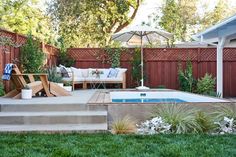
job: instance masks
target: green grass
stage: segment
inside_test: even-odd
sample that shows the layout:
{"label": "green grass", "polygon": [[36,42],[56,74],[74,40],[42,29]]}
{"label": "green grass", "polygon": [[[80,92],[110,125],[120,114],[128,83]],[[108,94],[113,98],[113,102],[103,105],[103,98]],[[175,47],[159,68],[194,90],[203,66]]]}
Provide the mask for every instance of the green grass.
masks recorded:
{"label": "green grass", "polygon": [[133,157],[137,156],[142,157],[156,157],[160,156],[165,157],[177,157],[181,156],[190,157],[194,156],[201,157],[201,156],[206,157],[230,157],[236,156],[236,135],[223,135],[219,136],[194,134],[182,135],[178,135],[174,134],[170,135],[150,135],[146,136],[136,135],[123,135],[101,134],[0,134],[0,157],[13,157],[17,156],[21,157],[25,156],[30,157],[38,156],[36,157],[75,157],[79,156],[88,157],[107,157],[105,156],[114,157]]}

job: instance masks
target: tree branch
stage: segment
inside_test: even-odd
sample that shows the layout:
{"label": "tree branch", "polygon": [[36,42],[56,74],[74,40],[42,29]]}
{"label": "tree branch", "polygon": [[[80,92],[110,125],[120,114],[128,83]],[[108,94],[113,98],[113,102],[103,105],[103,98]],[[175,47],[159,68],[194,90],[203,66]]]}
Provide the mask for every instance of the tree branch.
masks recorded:
{"label": "tree branch", "polygon": [[137,5],[135,9],[134,10],[133,14],[131,16],[129,21],[127,21],[123,24],[120,25],[120,27],[119,25],[115,31],[115,33],[119,32],[121,30],[125,27],[127,26],[132,22],[136,15],[139,7],[140,6],[140,2],[139,1],[141,0],[137,0]]}

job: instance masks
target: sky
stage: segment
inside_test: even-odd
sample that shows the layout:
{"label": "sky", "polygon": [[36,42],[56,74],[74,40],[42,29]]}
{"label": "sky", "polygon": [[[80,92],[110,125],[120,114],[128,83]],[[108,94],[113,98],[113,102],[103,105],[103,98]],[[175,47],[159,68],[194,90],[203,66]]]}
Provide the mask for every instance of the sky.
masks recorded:
{"label": "sky", "polygon": [[[142,23],[143,22],[148,22],[148,16],[155,12],[162,6],[163,2],[163,0],[144,0],[144,1],[139,9],[135,19],[134,20],[131,25],[137,25]],[[215,5],[217,4],[218,0],[207,0],[207,3],[209,3],[209,9],[214,9]],[[225,0],[230,4],[233,6],[236,6],[236,0]],[[199,13],[201,13],[205,12],[203,11],[199,4],[198,9],[199,7]],[[202,4],[206,3],[206,0],[200,0],[200,4]]]}

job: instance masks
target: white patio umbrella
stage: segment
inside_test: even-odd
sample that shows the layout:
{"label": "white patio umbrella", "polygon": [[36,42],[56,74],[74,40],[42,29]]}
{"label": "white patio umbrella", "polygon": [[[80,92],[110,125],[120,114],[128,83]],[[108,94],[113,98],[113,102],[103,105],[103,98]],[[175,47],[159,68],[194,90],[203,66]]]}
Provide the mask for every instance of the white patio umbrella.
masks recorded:
{"label": "white patio umbrella", "polygon": [[144,86],[144,82],[143,77],[144,79],[143,66],[143,43],[146,42],[150,43],[156,41],[161,37],[167,40],[171,38],[172,36],[172,34],[168,32],[161,30],[153,28],[149,26],[143,25],[145,26],[139,25],[135,25],[137,26],[130,27],[126,29],[112,35],[112,39],[117,41],[126,42],[135,41],[136,43],[138,39],[140,41],[141,51],[141,81],[141,86],[137,87],[137,89],[149,89],[149,88]]}

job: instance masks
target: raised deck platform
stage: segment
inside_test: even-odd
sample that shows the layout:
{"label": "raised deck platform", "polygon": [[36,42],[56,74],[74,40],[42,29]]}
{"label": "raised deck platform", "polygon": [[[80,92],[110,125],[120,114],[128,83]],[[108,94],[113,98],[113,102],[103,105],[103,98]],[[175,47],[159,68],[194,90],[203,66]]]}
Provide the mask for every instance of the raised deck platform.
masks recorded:
{"label": "raised deck platform", "polygon": [[87,105],[88,102],[97,90],[79,90],[72,92],[72,96],[58,97],[39,97],[28,100],[3,98],[0,98],[0,132],[24,132],[28,131],[47,132],[102,132],[107,131],[107,108],[104,106],[93,106]]}

